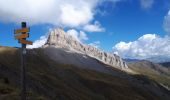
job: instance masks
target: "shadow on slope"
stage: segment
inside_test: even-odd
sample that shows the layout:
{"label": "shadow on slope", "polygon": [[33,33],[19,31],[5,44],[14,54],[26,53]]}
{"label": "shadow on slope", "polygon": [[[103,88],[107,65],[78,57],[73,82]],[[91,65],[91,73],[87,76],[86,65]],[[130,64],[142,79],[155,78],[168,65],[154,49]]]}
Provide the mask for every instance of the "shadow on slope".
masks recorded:
{"label": "shadow on slope", "polygon": [[[83,69],[79,67],[76,67],[70,64],[62,64],[49,59],[44,53],[43,49],[28,50],[27,61],[27,82],[28,96],[28,100],[149,100],[153,99],[154,100],[168,100],[170,96],[170,92],[165,89],[153,81],[144,76],[133,76],[121,71],[114,68],[110,69],[113,73],[116,73],[121,76],[113,76],[113,75],[87,69]],[[0,99],[7,100],[19,100],[20,82],[20,53],[18,49],[11,48],[5,47],[0,47],[0,76],[4,76],[0,78],[0,93]],[[128,77],[120,77],[125,74]],[[7,91],[4,95],[4,90]]]}

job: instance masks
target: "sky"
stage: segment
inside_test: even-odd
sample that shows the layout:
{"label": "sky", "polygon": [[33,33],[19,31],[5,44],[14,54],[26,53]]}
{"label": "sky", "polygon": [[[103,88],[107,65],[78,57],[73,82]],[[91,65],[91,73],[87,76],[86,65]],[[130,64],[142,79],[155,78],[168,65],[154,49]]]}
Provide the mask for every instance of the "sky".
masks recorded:
{"label": "sky", "polygon": [[95,46],[98,48],[108,52],[112,52],[119,55],[124,58],[138,59],[142,59],[159,56],[170,57],[170,0],[0,0],[0,45],[2,46],[21,47],[17,40],[14,39],[14,29],[19,29],[22,21],[26,21],[29,28],[30,26],[30,37],[27,39],[34,42],[32,46],[27,46],[27,48],[35,48],[39,47],[43,45],[47,39],[49,32],[55,28],[62,27],[66,33],[71,35],[81,42],[87,44]]}

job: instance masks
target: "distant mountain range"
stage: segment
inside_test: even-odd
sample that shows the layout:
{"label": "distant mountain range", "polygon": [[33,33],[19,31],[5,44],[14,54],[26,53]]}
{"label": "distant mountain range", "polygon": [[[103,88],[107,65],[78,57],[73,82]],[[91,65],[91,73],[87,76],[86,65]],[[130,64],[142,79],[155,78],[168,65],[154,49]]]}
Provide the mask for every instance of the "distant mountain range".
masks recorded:
{"label": "distant mountain range", "polygon": [[127,62],[132,62],[145,60],[150,61],[156,63],[163,63],[170,62],[170,57],[160,56],[155,56],[157,57],[152,57],[144,59],[132,59],[128,58],[122,59]]}
{"label": "distant mountain range", "polygon": [[147,58],[146,60],[153,62],[158,63],[170,62],[170,57],[161,56],[157,56],[155,57]]}
{"label": "distant mountain range", "polygon": [[158,63],[161,65],[166,67],[170,69],[170,62],[166,62],[162,63]]}
{"label": "distant mountain range", "polygon": [[126,58],[127,59],[122,59],[127,62],[131,62],[142,61],[138,59],[134,59]]}

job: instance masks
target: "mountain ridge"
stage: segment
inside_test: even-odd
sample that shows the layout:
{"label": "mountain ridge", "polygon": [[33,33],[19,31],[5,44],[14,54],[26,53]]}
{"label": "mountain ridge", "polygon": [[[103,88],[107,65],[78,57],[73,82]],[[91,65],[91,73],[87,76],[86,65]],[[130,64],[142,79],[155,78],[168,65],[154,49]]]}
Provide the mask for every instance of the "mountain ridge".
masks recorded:
{"label": "mountain ridge", "polygon": [[125,61],[122,60],[118,55],[105,52],[95,47],[88,45],[83,44],[78,41],[71,36],[66,33],[61,28],[57,28],[52,31],[51,31],[47,40],[47,41],[43,47],[44,48],[49,47],[62,48],[66,48],[73,52],[81,53],[87,55],[96,59],[100,61],[113,67],[115,67],[119,69],[125,70],[129,68],[128,67]]}

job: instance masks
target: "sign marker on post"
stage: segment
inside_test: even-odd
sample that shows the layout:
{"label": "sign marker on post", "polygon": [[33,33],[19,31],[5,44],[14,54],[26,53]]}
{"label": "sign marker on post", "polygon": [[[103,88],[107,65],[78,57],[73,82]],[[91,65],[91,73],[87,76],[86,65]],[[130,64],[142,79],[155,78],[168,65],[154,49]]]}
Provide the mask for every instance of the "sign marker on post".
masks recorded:
{"label": "sign marker on post", "polygon": [[28,28],[21,28],[23,29],[18,29],[13,32],[16,34],[21,33],[25,33],[30,31],[30,29]]}
{"label": "sign marker on post", "polygon": [[20,38],[19,43],[32,45],[32,42],[31,41],[23,40],[25,39],[21,39]]}
{"label": "sign marker on post", "polygon": [[15,36],[15,39],[23,39],[29,37],[29,33],[25,33],[27,34],[20,34]]}
{"label": "sign marker on post", "polygon": [[22,28],[20,29],[14,30],[14,32],[15,36],[14,34],[15,39],[18,39],[19,43],[21,43],[22,48],[21,49],[21,100],[26,100],[26,69],[25,71],[26,63],[26,58],[25,60],[26,54],[26,46],[27,44],[32,45],[32,42],[25,39],[28,37],[29,37],[29,33],[26,33],[30,31],[30,29],[26,27],[26,22],[22,22],[21,25]]}

